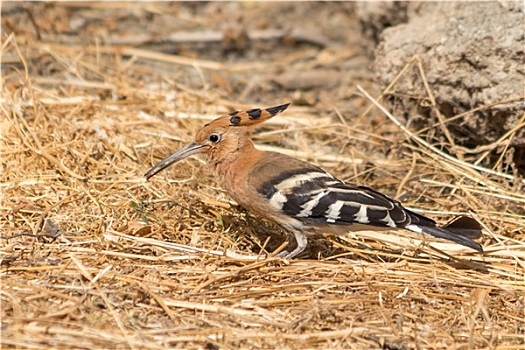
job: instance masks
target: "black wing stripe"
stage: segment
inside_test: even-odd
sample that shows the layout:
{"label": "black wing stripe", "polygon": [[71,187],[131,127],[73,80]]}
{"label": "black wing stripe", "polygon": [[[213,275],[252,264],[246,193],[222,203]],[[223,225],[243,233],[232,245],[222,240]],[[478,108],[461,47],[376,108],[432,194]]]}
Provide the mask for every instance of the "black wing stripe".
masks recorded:
{"label": "black wing stripe", "polygon": [[344,205],[341,209],[340,213],[340,217],[343,219],[338,221],[344,221],[351,222],[349,221],[344,219],[347,218],[355,218],[360,209],[360,206],[356,206]]}
{"label": "black wing stripe", "polygon": [[320,219],[325,217],[325,213],[326,213],[330,205],[334,203],[337,199],[334,193],[329,191],[327,191],[325,195],[319,199],[319,203],[313,208],[312,213],[310,217],[318,218]]}
{"label": "black wing stripe", "polygon": [[[270,200],[275,193],[275,192],[279,191],[279,186],[287,183],[286,181],[297,176],[308,174],[326,174],[325,177],[330,177],[333,181],[333,177],[319,168],[311,167],[313,168],[301,168],[290,171],[283,172],[267,181],[258,189],[259,193],[265,197]],[[294,186],[290,187],[290,189],[297,186],[302,185],[299,183]],[[321,189],[324,187],[317,185],[318,186],[313,186],[317,188]],[[315,183],[314,179],[312,179],[312,183]]]}
{"label": "black wing stripe", "polygon": [[351,224],[355,222],[374,226],[395,227],[404,227],[413,223],[431,227],[435,226],[435,222],[422,216],[404,209],[400,203],[372,189],[365,187],[358,187],[346,184],[319,168],[311,167],[282,173],[265,183],[259,191],[263,196],[267,198],[272,206],[288,215],[307,220],[332,224]]}

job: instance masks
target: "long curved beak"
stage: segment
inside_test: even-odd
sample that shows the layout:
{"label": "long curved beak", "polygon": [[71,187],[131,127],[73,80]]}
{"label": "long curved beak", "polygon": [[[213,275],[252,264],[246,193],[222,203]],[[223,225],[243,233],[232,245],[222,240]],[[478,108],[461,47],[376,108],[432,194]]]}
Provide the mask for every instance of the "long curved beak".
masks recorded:
{"label": "long curved beak", "polygon": [[144,176],[148,179],[152,177],[166,168],[179,161],[189,156],[202,152],[208,146],[204,145],[200,145],[194,142],[192,142],[163,160],[150,169]]}

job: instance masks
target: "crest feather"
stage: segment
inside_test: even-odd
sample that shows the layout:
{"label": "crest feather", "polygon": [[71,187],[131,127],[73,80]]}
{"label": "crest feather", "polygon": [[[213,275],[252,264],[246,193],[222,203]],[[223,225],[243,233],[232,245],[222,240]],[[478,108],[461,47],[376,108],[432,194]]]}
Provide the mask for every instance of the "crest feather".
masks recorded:
{"label": "crest feather", "polygon": [[214,126],[249,126],[261,123],[286,110],[290,103],[286,103],[278,106],[270,107],[264,109],[258,108],[251,109],[246,111],[235,111],[230,113],[226,115],[221,116],[209,124],[214,124]]}

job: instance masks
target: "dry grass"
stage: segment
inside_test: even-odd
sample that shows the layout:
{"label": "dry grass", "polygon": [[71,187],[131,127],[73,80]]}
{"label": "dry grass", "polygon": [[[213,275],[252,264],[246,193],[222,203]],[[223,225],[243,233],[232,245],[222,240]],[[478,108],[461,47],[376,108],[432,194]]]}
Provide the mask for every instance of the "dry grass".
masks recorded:
{"label": "dry grass", "polygon": [[[523,178],[498,167],[487,169],[482,161],[487,151],[505,149],[505,138],[474,152],[447,153],[391,116],[385,117],[367,97],[356,94],[343,112],[324,106],[294,106],[257,132],[256,143],[315,162],[346,180],[380,189],[433,217],[445,220],[455,214],[467,213],[479,219],[485,227],[482,242],[487,252],[481,255],[458,246],[400,231],[388,233],[365,232],[340,238],[328,237],[315,242],[307,257],[289,261],[265,257],[257,252],[277,249],[285,238],[275,228],[244,213],[216,184],[199,159],[190,159],[146,183],[142,175],[151,165],[192,138],[199,125],[225,111],[280,103],[289,99],[279,90],[270,96],[274,101],[239,104],[224,92],[227,76],[243,69],[249,74],[260,73],[294,61],[294,69],[302,69],[293,52],[282,56],[270,66],[263,60],[240,64],[194,59],[129,48],[62,45],[22,40],[12,36],[3,40],[2,61],[14,68],[3,70],[2,113],[1,295],[2,346],[9,348],[125,348],[137,349],[182,348],[374,348],[397,349],[422,348],[442,349],[491,348],[507,349],[525,347],[525,199]],[[197,71],[201,77],[214,76],[214,83],[197,90],[188,77]],[[46,63],[53,74],[40,74],[32,65]],[[432,102],[431,88],[422,83],[424,98]],[[436,127],[446,130],[448,121],[440,118]],[[451,145],[446,133],[439,146]],[[348,112],[358,106],[361,115]],[[175,67],[179,73],[167,73]]]}

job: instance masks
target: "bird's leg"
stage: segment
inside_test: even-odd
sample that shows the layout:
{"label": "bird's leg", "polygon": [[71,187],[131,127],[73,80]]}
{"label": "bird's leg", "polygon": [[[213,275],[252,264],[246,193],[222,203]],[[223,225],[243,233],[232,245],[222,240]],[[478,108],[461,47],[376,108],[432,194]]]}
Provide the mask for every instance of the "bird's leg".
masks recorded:
{"label": "bird's leg", "polygon": [[293,233],[296,241],[296,247],[290,253],[286,250],[283,251],[277,254],[276,257],[284,258],[288,259],[292,259],[294,258],[303,252],[307,246],[308,242],[306,235],[298,231],[294,231]]}

